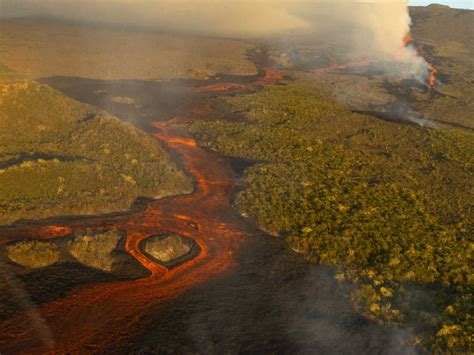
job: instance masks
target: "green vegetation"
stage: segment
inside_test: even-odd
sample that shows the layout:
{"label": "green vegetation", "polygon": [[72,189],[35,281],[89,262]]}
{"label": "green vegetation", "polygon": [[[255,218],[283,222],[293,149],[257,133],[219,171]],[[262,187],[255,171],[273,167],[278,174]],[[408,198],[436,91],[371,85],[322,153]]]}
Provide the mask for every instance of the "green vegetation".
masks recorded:
{"label": "green vegetation", "polygon": [[24,242],[20,242],[6,247],[7,257],[12,261],[22,266],[32,269],[46,267],[54,264],[58,262],[60,258],[60,254],[57,247],[54,243],[35,241],[26,241]]}
{"label": "green vegetation", "polygon": [[21,241],[9,244],[0,250],[0,261],[10,261],[24,268],[13,267],[7,263],[4,267],[16,275],[26,275],[33,274],[33,269],[53,270],[52,265],[59,268],[63,265],[81,264],[92,269],[100,270],[107,273],[111,273],[116,276],[130,278],[143,277],[149,274],[136,259],[124,252],[123,245],[125,234],[114,229],[109,231],[95,232],[88,230],[84,232],[79,232],[69,236],[45,242],[41,241]]}
{"label": "green vegetation", "polygon": [[68,242],[68,248],[70,253],[76,260],[85,265],[105,271],[110,272],[113,270],[114,264],[118,262],[118,256],[114,254],[115,249],[116,249],[121,236],[115,231],[111,231],[92,235],[84,235],[76,236],[75,238]]}
{"label": "green vegetation", "polygon": [[273,234],[283,236],[294,250],[305,254],[311,262],[334,265],[339,269],[338,278],[341,282],[351,281],[357,286],[352,296],[355,305],[365,316],[383,321],[405,324],[414,329],[424,345],[438,351],[472,351],[474,289],[472,232],[474,217],[472,211],[474,136],[472,132],[455,129],[436,130],[388,122],[367,116],[355,114],[333,101],[320,88],[296,84],[268,87],[258,93],[222,99],[231,109],[244,114],[250,119],[247,123],[220,121],[191,123],[190,128],[201,144],[230,156],[243,157],[261,162],[247,169],[241,190],[236,194],[234,205],[243,215],[256,220],[261,227]]}
{"label": "green vegetation", "polygon": [[138,196],[160,197],[192,191],[192,182],[176,166],[154,140],[141,132],[115,118],[107,116],[96,109],[68,98],[48,87],[32,82],[17,81],[0,84],[0,224],[10,223],[22,218],[35,219],[57,215],[105,213],[127,209]]}
{"label": "green vegetation", "polygon": [[149,80],[183,78],[204,78],[217,73],[236,74],[256,74],[256,67],[246,58],[246,53],[252,46],[241,41],[234,40],[163,34],[149,31],[128,30],[96,26],[63,23],[62,21],[1,20],[0,45],[1,58],[0,62],[12,70],[25,75],[29,79],[53,76],[68,76],[107,80],[122,79]]}

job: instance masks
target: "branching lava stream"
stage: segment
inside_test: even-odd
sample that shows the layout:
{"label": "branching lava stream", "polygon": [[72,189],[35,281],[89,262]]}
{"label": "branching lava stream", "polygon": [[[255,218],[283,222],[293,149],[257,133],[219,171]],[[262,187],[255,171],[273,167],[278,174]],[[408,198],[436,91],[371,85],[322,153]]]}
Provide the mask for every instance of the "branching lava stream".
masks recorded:
{"label": "branching lava stream", "polygon": [[[180,120],[176,118],[167,122],[155,122],[156,132],[152,135],[180,155],[185,169],[195,180],[195,192],[190,195],[165,198],[149,204],[144,211],[122,215],[77,219],[62,224],[39,227],[11,227],[3,230],[1,243],[29,239],[45,239],[60,238],[85,229],[96,231],[115,229],[127,232],[126,251],[150,271],[150,276],[143,279],[94,284],[78,287],[66,297],[43,305],[39,310],[50,330],[51,336],[45,335],[33,326],[27,312],[6,321],[0,325],[0,349],[7,353],[29,352],[34,353],[53,351],[63,353],[74,353],[86,350],[93,351],[104,351],[124,342],[145,328],[151,320],[146,317],[148,311],[180,295],[197,284],[205,281],[235,265],[234,253],[247,236],[243,222],[230,213],[229,195],[233,189],[233,174],[226,160],[220,159],[218,155],[200,148],[192,137],[184,137],[177,134],[171,123]],[[178,266],[170,269],[153,261],[143,254],[139,246],[141,241],[156,233],[174,232],[194,239],[200,249],[197,256]],[[265,77],[249,84],[234,84],[214,85],[198,88],[198,92],[222,91],[248,88],[281,80],[282,75],[267,68]]]}
{"label": "branching lava stream", "polygon": [[[202,86],[203,82],[101,82],[65,77],[43,79],[50,85],[71,97],[104,109],[109,107],[106,101],[98,101],[94,91],[107,87],[111,96],[130,95],[146,101],[137,117],[130,117],[112,107],[111,112],[125,121],[131,119],[149,132],[179,158],[183,169],[195,180],[193,194],[167,197],[150,203],[140,210],[95,217],[62,217],[31,223],[20,223],[0,228],[0,245],[23,240],[44,240],[67,237],[77,234],[115,230],[126,237],[123,249],[140,266],[140,273],[131,276],[144,275],[141,269],[146,268],[147,276],[136,279],[124,279],[109,275],[75,283],[70,288],[51,290],[49,285],[57,285],[55,270],[44,289],[53,294],[36,308],[33,302],[22,302],[22,311],[0,321],[0,353],[166,353],[338,353],[381,352],[389,344],[397,351],[401,335],[364,318],[354,311],[335,279],[333,269],[322,266],[310,266],[303,257],[291,251],[280,238],[271,238],[240,218],[231,206],[230,199],[240,167],[231,164],[242,164],[200,147],[195,140],[175,124],[198,119],[221,119],[227,117],[241,117],[215,107],[209,98],[230,92],[253,91],[264,85],[276,83],[284,77],[281,73],[267,68],[254,77],[229,77],[210,79]],[[170,267],[156,262],[142,251],[141,241],[163,233],[175,233],[194,240],[197,247],[180,264]],[[76,265],[63,274],[75,281]],[[164,122],[155,121],[159,116],[170,120]],[[44,282],[41,275],[36,277],[35,282]],[[45,268],[43,276],[51,270]]]}

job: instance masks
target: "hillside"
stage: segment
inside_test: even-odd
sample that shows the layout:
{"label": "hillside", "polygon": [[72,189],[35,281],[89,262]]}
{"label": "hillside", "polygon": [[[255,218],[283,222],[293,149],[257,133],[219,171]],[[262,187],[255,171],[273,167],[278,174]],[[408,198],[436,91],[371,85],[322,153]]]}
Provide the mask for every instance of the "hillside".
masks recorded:
{"label": "hillside", "polygon": [[412,31],[416,35],[418,40],[431,41],[438,44],[436,51],[440,51],[439,46],[445,43],[452,42],[457,42],[461,45],[466,46],[466,50],[470,52],[474,51],[474,39],[472,35],[474,32],[474,11],[470,10],[456,9],[441,5],[434,4],[424,7],[410,7],[410,14],[413,20]]}
{"label": "hillside", "polygon": [[60,215],[91,214],[127,210],[137,197],[160,197],[192,191],[192,182],[171,161],[169,155],[153,140],[144,133],[91,107],[75,101],[44,85],[26,81],[14,81],[0,83],[0,224],[11,223],[19,219],[34,219]]}
{"label": "hillside", "polygon": [[149,80],[183,78],[202,78],[219,73],[234,74],[255,74],[256,68],[245,56],[251,45],[235,40],[193,37],[125,29],[65,23],[58,21],[26,20],[0,20],[0,63],[30,79],[53,76],[68,76],[107,80],[124,79]]}
{"label": "hillside", "polygon": [[[413,44],[428,63],[434,65],[438,72],[436,85],[430,90],[424,84],[411,80],[402,80],[382,74],[380,70],[383,63],[364,63],[364,53],[345,52],[347,38],[320,38],[314,42],[314,36],[296,36],[290,40],[274,40],[271,53],[273,62],[281,68],[290,71],[295,78],[310,82],[319,81],[339,101],[356,110],[382,112],[387,112],[402,119],[408,116],[474,129],[474,27],[474,11],[453,9],[446,6],[433,5],[426,7],[411,7],[410,12],[413,22],[410,33],[414,39]],[[336,69],[327,69],[332,65],[336,65]]]}
{"label": "hillside", "polygon": [[470,264],[473,260],[472,237],[474,222],[472,210],[472,182],[474,147],[474,133],[458,129],[438,130],[385,121],[373,117],[353,113],[343,106],[334,102],[324,89],[315,85],[292,83],[285,86],[268,87],[259,93],[223,98],[230,110],[246,116],[250,122],[194,122],[190,127],[203,145],[226,155],[261,162],[247,169],[240,190],[235,196],[234,207],[245,217],[256,221],[261,228],[276,236],[282,236],[294,250],[304,254],[310,262],[337,266],[339,272],[337,278],[342,282],[350,281],[358,287],[350,294],[355,307],[369,318],[397,324],[413,329],[424,346],[441,351],[465,351],[472,346],[469,336],[473,331],[470,319],[474,294]]}
{"label": "hillside", "polygon": [[422,50],[429,61],[435,65],[439,73],[439,84],[436,88],[438,95],[434,95],[430,98],[420,97],[416,100],[414,107],[422,112],[426,117],[443,122],[448,122],[474,128],[474,11],[466,10],[452,9],[446,6],[432,5],[427,7],[417,7],[411,8],[411,14],[413,21],[412,32],[418,43],[422,45]]}
{"label": "hillside", "polygon": [[[122,353],[115,346],[174,352],[213,351],[217,345],[240,352],[297,352],[308,345],[322,353],[368,346],[368,352],[397,352],[390,342],[403,344],[420,353],[474,353],[474,178],[474,12],[435,5],[409,8],[413,21],[411,45],[438,71],[436,84],[389,70],[398,63],[396,54],[364,59],[364,49],[352,52],[345,27],[338,28],[340,36],[315,37],[312,31],[246,41],[156,32],[136,28],[32,19],[0,20],[0,225],[19,223],[5,229],[0,259],[25,284],[58,342],[54,351],[67,353],[84,350]],[[0,308],[5,310],[2,347],[35,351],[28,342],[36,336],[28,317],[21,323],[10,317],[22,306],[9,293],[8,274],[0,284]],[[42,241],[48,220],[23,229],[22,221],[52,217],[97,215],[123,211],[127,218],[109,217],[73,221],[70,235]],[[137,199],[176,196],[149,204],[145,211],[126,213]],[[149,331],[152,347],[140,338]],[[373,330],[379,327],[391,336]]]}
{"label": "hillside", "polygon": [[[274,39],[269,47],[272,64],[284,71],[292,78],[283,85],[268,87],[259,92],[225,97],[217,100],[215,106],[240,117],[247,117],[247,121],[220,120],[209,122],[197,121],[187,125],[202,146],[228,156],[254,162],[245,172],[233,201],[234,208],[269,234],[283,238],[293,250],[304,255],[312,263],[335,266],[340,283],[349,290],[353,306],[367,318],[387,324],[396,325],[413,333],[414,343],[421,351],[472,353],[474,288],[472,271],[474,220],[472,205],[473,196],[474,148],[474,55],[473,37],[474,11],[455,10],[445,7],[411,8],[414,24],[412,30],[417,49],[439,72],[437,85],[431,89],[413,80],[402,80],[384,75],[371,65],[354,66],[338,44],[324,39],[314,41],[303,36],[284,40]],[[324,70],[334,64],[341,64],[340,69]]]}

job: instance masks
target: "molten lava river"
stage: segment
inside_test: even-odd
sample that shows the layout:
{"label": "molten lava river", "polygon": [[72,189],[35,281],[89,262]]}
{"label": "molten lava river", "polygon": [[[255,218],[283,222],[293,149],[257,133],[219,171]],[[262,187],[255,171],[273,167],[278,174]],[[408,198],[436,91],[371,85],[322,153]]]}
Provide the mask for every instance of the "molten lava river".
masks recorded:
{"label": "molten lava river", "polygon": [[[116,229],[127,233],[126,251],[140,262],[150,272],[150,276],[143,279],[102,283],[80,287],[62,299],[43,305],[39,310],[41,321],[36,313],[28,311],[7,321],[0,325],[0,349],[8,353],[26,352],[33,353],[53,351],[61,353],[74,353],[86,350],[104,351],[126,341],[147,325],[146,315],[149,310],[175,298],[189,289],[235,266],[234,252],[248,235],[241,221],[235,218],[224,218],[230,209],[229,196],[233,189],[233,174],[227,162],[211,152],[200,148],[192,137],[184,137],[175,133],[170,123],[179,122],[179,117],[169,121],[155,123],[156,132],[152,136],[164,143],[172,150],[178,153],[185,169],[195,180],[195,192],[190,195],[162,199],[149,204],[145,210],[132,214],[80,219],[58,225],[18,228],[2,231],[2,243],[30,239],[48,239],[64,237],[76,231],[87,229],[97,231]],[[194,258],[170,269],[148,258],[139,248],[139,243],[153,234],[172,232],[194,239],[200,250]],[[194,90],[201,93],[245,89],[275,82],[283,77],[277,72],[267,69],[264,77],[250,84],[219,84],[200,87]]]}
{"label": "molten lava river", "polygon": [[[392,338],[391,331],[360,317],[340,293],[331,270],[309,265],[302,258],[288,249],[281,240],[267,236],[241,219],[231,208],[230,197],[234,187],[235,174],[229,160],[198,146],[194,139],[178,130],[172,123],[197,118],[209,119],[219,114],[210,109],[208,97],[231,91],[254,90],[280,81],[283,75],[269,68],[252,81],[236,77],[204,86],[198,85],[187,89],[196,96],[206,96],[206,100],[188,100],[184,109],[166,117],[178,116],[166,122],[154,122],[151,134],[178,156],[184,169],[194,178],[195,188],[192,194],[165,198],[149,203],[143,210],[105,216],[52,220],[35,224],[19,224],[1,229],[1,244],[17,241],[63,238],[78,232],[89,230],[93,232],[116,230],[126,233],[125,250],[149,271],[148,277],[136,279],[116,279],[76,286],[64,295],[18,313],[0,323],[0,350],[2,354],[19,353],[77,353],[130,352],[151,353],[172,352],[233,353],[245,351],[258,352],[336,351],[353,352],[358,350],[381,351]],[[149,258],[140,248],[141,241],[161,233],[176,233],[193,239],[200,249],[192,258],[171,269]],[[80,99],[80,93],[68,92],[70,85],[65,85],[64,93]],[[48,83],[61,90],[61,80]],[[150,95],[151,87],[143,91]]]}

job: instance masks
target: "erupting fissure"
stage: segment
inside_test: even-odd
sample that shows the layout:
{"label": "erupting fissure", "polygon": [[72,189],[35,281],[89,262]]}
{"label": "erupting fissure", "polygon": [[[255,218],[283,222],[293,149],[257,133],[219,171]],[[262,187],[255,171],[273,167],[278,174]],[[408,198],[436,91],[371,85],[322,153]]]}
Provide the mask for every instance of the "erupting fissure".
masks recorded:
{"label": "erupting fissure", "polygon": [[[436,75],[438,71],[437,70],[434,65],[427,60],[427,58],[423,58],[428,61],[428,71],[426,79],[426,83],[431,91],[432,87],[433,88],[436,83]],[[403,47],[407,47],[413,44],[414,41],[412,36],[410,34],[406,34],[403,38]],[[422,53],[422,49],[421,46],[415,46],[416,51],[419,56],[424,57]]]}
{"label": "erupting fissure", "polygon": [[[395,59],[398,60],[402,59],[403,51],[406,47],[412,46],[415,48],[417,55],[423,58],[427,63],[427,71],[425,79],[424,78],[426,84],[430,90],[435,86],[437,80],[436,75],[438,71],[432,63],[429,63],[428,59],[423,54],[422,48],[418,45],[414,45],[414,39],[410,34],[406,34],[402,39],[402,44],[398,50],[394,54]],[[330,72],[354,68],[362,68],[367,67],[375,61],[361,60],[359,61],[355,61],[343,64],[339,63],[335,63],[323,68],[320,68],[313,71],[314,73],[323,74]]]}

